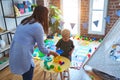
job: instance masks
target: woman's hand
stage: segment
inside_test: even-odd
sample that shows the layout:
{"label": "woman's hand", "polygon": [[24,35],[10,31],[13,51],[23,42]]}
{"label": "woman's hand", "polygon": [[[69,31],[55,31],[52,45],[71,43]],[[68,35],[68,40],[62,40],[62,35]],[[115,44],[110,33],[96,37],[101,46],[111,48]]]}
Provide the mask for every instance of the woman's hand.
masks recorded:
{"label": "woman's hand", "polygon": [[56,56],[60,56],[57,52],[51,51],[50,50],[50,54],[56,57]]}

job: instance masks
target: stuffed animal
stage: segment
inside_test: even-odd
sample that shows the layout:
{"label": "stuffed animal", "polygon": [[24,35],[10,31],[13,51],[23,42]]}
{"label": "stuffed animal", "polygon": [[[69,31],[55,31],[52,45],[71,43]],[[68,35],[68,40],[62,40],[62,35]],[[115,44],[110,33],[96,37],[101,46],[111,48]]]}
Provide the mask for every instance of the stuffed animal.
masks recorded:
{"label": "stuffed animal", "polygon": [[4,32],[4,28],[3,30],[0,26],[0,32]]}
{"label": "stuffed animal", "polygon": [[16,5],[14,5],[14,9],[15,9],[16,16],[20,16],[20,12],[18,8],[17,9]]}

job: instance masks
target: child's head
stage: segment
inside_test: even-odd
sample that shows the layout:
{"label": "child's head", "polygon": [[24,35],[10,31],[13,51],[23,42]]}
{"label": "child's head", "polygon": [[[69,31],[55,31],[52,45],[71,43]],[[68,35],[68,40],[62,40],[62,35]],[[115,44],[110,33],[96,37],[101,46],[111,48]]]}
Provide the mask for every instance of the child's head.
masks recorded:
{"label": "child's head", "polygon": [[64,41],[68,41],[70,37],[70,30],[66,29],[63,29],[61,32],[62,38]]}

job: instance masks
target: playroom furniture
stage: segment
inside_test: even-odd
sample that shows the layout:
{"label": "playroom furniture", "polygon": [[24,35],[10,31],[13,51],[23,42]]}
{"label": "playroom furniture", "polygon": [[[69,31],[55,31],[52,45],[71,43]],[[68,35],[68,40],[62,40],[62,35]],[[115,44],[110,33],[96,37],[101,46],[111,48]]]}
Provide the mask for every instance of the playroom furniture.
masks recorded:
{"label": "playroom furniture", "polygon": [[[49,73],[50,75],[51,80],[53,79],[53,78],[52,74],[57,73],[64,72],[64,73],[62,76],[65,77],[64,75],[66,73],[69,73],[67,69],[70,67],[70,60],[64,57],[62,57],[60,56],[62,62],[63,60],[64,64],[62,65],[58,64],[61,62],[58,61],[57,63],[53,61],[51,65],[55,65],[54,66],[54,68],[50,69],[46,69],[46,67],[44,63],[44,61],[45,60],[41,61],[40,65],[41,67],[44,71],[44,80],[46,80],[46,73]],[[69,74],[66,75],[68,75],[66,78],[70,79],[69,78]],[[58,67],[59,65],[61,69],[58,69]],[[49,62],[47,63],[49,64]],[[62,80],[62,79],[61,78],[61,80]],[[50,65],[49,65],[49,66],[50,66]]]}
{"label": "playroom furniture", "polygon": [[[70,76],[69,69],[67,69],[63,71],[63,78],[69,80],[70,80]],[[61,78],[61,80],[62,80],[62,79]]]}
{"label": "playroom furniture", "polygon": [[[115,44],[120,44],[120,30],[119,32],[120,28],[120,17],[115,23],[109,32],[105,37],[103,40],[104,41],[100,44],[99,48],[98,48],[90,59],[85,65],[86,67],[86,65],[90,66],[95,69],[98,70],[98,76],[101,76],[101,78],[103,79],[101,80],[107,80],[109,79],[104,79],[107,78],[105,77],[110,78],[110,79],[108,80],[112,80],[111,77],[112,75],[112,78],[117,78],[115,79],[113,80],[116,80],[120,80],[120,61],[115,59],[111,57],[111,53]],[[101,71],[100,74],[99,73],[99,71]],[[101,75],[102,75],[104,76],[102,76]],[[108,76],[105,76],[106,75]]]}
{"label": "playroom furniture", "polygon": [[[33,11],[32,6],[32,4],[36,4],[36,0],[30,0],[22,1],[16,0],[18,1],[14,0],[0,0],[2,12],[3,13],[3,17],[5,25],[5,27],[9,28],[8,27],[7,23],[8,25],[7,20],[8,19],[14,19],[14,22],[12,23],[15,23],[16,28],[17,26],[20,22],[22,18],[26,17],[31,15]],[[14,31],[13,30],[14,30],[16,29],[12,29],[12,30],[12,32],[16,32]],[[8,5],[7,7],[5,4],[6,2]],[[29,2],[32,1],[32,3]],[[9,11],[10,11],[11,12],[6,12]],[[26,5],[27,3],[27,7]],[[9,7],[9,10],[8,9]]]}
{"label": "playroom furniture", "polygon": [[[9,62],[7,54],[8,54],[8,51],[10,47],[11,38],[11,34],[10,31],[7,31],[7,28],[4,32],[0,32],[0,38],[1,40],[4,39],[5,36],[7,39],[5,42],[5,43],[0,44],[0,55],[4,56],[1,58],[0,59],[0,70],[1,70],[8,65],[9,65],[8,61]],[[3,48],[2,46],[3,44]]]}
{"label": "playroom furniture", "polygon": [[[12,38],[14,35],[15,29],[11,29],[12,26],[13,28],[13,23],[15,27],[16,26],[19,24],[19,21],[16,19],[20,18],[18,19],[31,15],[32,13],[32,11],[30,11],[20,15],[19,12],[18,8],[14,5],[17,3],[16,0],[0,0],[0,4],[3,18],[4,24],[4,31],[2,32],[0,32],[0,39],[1,39],[5,40],[6,44],[5,47],[0,50],[0,70],[1,70],[7,66],[8,64],[9,66],[9,62],[8,55],[6,58],[6,54],[8,54],[10,46],[11,40],[12,42]],[[30,0],[32,1],[33,1],[34,4],[35,2],[35,0]],[[9,13],[10,13],[10,15],[6,15]],[[13,22],[10,21],[14,20],[13,21]],[[17,0],[19,1],[21,0]],[[28,1],[30,1],[28,0],[26,0]],[[1,55],[2,53],[2,57]]]}

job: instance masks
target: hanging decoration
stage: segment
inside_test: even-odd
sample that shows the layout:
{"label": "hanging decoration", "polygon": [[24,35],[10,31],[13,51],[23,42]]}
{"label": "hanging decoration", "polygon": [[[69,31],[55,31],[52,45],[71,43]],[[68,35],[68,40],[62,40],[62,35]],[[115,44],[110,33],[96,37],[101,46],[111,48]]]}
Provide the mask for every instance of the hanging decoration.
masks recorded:
{"label": "hanging decoration", "polygon": [[61,30],[62,30],[62,26],[58,26],[58,29]]}
{"label": "hanging decoration", "polygon": [[61,28],[64,24],[64,22],[62,21],[60,21],[60,26]]}
{"label": "hanging decoration", "polygon": [[75,24],[76,23],[70,23],[72,30],[74,28]]}
{"label": "hanging decoration", "polygon": [[116,13],[116,15],[120,17],[120,10],[117,10]]}
{"label": "hanging decoration", "polygon": [[106,22],[109,24],[110,24],[110,16],[106,16],[108,17],[105,17]]}
{"label": "hanging decoration", "polygon": [[54,24],[56,20],[55,18],[51,18],[51,23]]}
{"label": "hanging decoration", "polygon": [[88,27],[88,22],[86,22],[82,24],[84,29],[87,29]]}
{"label": "hanging decoration", "polygon": [[98,26],[98,22],[100,21],[97,20],[92,23],[94,23],[97,28]]}

